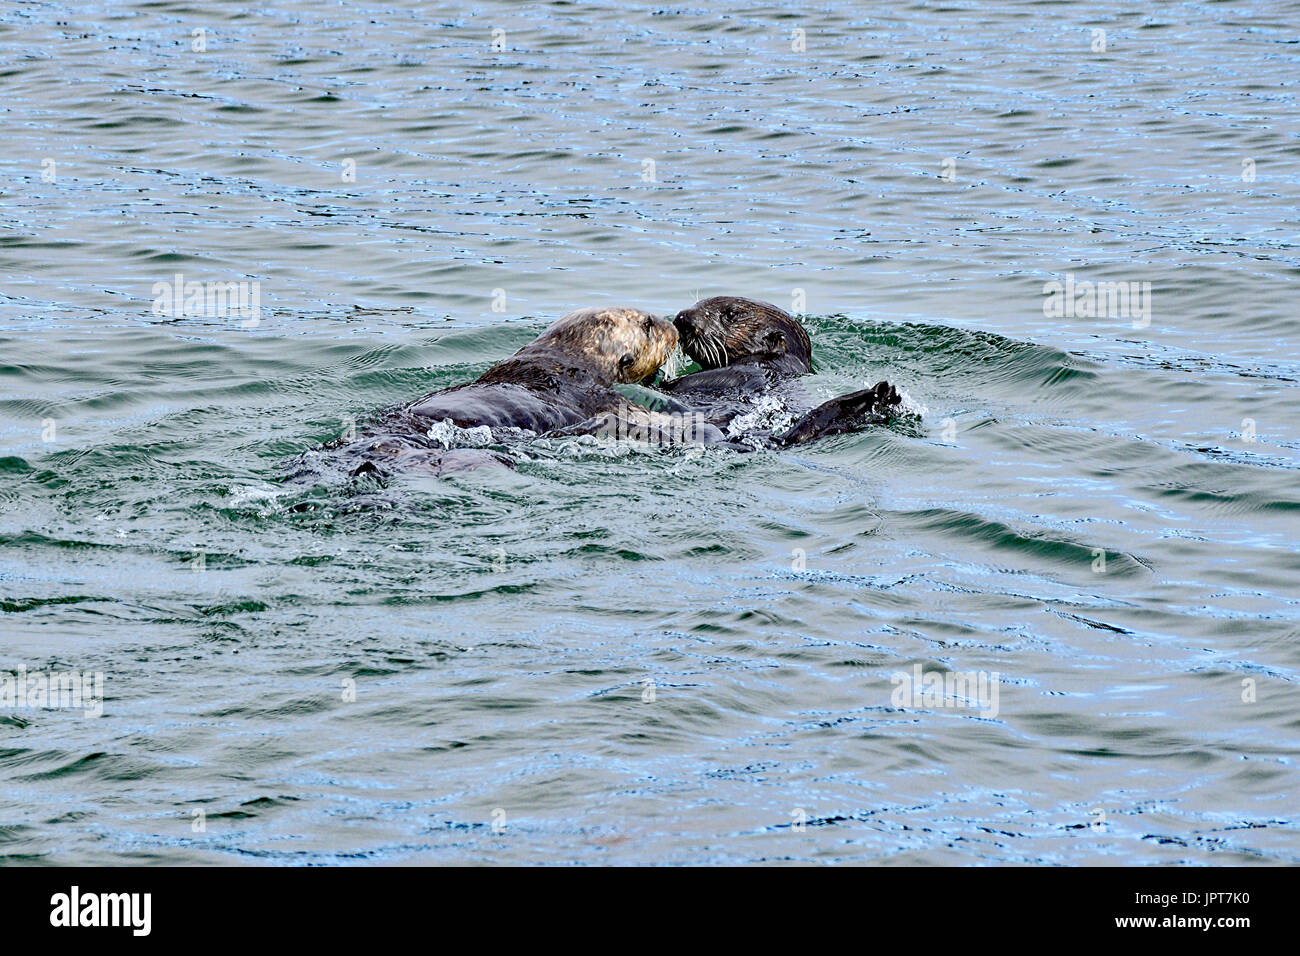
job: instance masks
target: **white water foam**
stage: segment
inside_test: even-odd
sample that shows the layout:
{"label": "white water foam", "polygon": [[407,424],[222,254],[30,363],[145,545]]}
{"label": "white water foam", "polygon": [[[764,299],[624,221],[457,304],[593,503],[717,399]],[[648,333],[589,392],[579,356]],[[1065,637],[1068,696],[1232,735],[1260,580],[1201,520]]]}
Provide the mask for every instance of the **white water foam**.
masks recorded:
{"label": "white water foam", "polygon": [[900,399],[899,403],[899,407],[905,415],[914,416],[925,420],[929,414],[929,410],[927,406],[915,399],[908,393],[902,389],[895,387]]}
{"label": "white water foam", "polygon": [[449,418],[432,424],[425,434],[429,439],[446,450],[455,447],[484,447],[492,443],[493,439],[491,428],[485,425],[475,426],[467,429],[456,426]]}
{"label": "white water foam", "polygon": [[779,397],[771,394],[765,394],[760,397],[753,410],[734,417],[727,425],[727,439],[744,437],[756,431],[766,430],[774,433],[784,431],[793,423],[795,416],[786,407]]}

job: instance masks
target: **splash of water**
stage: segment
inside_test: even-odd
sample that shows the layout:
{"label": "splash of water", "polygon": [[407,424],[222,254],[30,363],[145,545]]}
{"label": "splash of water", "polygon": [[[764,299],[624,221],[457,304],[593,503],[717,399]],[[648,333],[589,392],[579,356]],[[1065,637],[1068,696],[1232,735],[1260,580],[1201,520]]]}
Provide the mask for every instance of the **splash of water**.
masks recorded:
{"label": "splash of water", "polygon": [[727,435],[728,439],[745,437],[759,431],[778,432],[786,430],[793,422],[795,416],[778,396],[771,394],[761,396],[752,411],[735,416],[727,425]]}
{"label": "splash of water", "polygon": [[484,447],[492,443],[493,437],[490,427],[486,425],[475,426],[467,429],[457,426],[449,418],[432,424],[425,434],[430,440],[445,449],[456,447]]}

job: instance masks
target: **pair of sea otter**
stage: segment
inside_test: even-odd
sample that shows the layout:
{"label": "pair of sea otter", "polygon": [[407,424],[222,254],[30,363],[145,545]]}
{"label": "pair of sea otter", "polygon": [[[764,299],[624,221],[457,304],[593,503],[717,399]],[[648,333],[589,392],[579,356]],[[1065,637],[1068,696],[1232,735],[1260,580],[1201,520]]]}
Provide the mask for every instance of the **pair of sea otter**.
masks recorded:
{"label": "pair of sea otter", "polygon": [[[512,464],[504,455],[482,449],[434,447],[429,440],[430,429],[448,421],[462,429],[523,430],[538,436],[606,434],[663,441],[720,444],[746,450],[764,446],[794,446],[825,435],[854,431],[886,420],[899,406],[899,394],[887,382],[831,400],[807,411],[780,435],[751,430],[737,441],[728,428],[741,415],[754,411],[761,397],[776,395],[787,408],[803,409],[812,404],[796,384],[797,377],[811,371],[811,341],[799,321],[776,306],[740,297],[710,297],[668,319],[631,308],[582,309],[563,316],[531,343],[472,382],[433,392],[390,415],[382,433],[346,444],[348,453],[362,458],[352,475],[418,468],[438,474],[490,464]],[[649,382],[679,344],[701,371],[661,383],[653,395],[660,411],[636,404],[613,387]]]}

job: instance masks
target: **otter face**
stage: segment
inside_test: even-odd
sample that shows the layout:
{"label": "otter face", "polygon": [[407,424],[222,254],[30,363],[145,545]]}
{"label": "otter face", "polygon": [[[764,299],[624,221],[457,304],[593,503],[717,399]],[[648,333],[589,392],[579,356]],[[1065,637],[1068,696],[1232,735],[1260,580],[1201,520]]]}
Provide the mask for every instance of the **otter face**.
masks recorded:
{"label": "otter face", "polygon": [[674,321],[684,351],[704,369],[718,368],[747,358],[768,361],[783,358],[802,371],[811,370],[811,345],[808,335],[798,320],[774,305],[740,297],[719,296],[702,300],[691,307],[678,313]]}
{"label": "otter face", "polygon": [[541,347],[558,349],[581,357],[595,368],[607,384],[639,382],[652,376],[668,359],[678,343],[678,333],[673,324],[664,318],[632,308],[588,308],[569,313],[551,325],[534,344]]}

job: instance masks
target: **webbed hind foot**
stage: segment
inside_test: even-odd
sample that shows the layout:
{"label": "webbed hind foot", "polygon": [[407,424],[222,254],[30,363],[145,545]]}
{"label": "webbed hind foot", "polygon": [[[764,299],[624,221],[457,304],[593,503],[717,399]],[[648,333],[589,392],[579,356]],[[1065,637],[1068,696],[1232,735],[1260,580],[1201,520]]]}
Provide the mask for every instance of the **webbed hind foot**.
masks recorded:
{"label": "webbed hind foot", "polygon": [[896,414],[901,399],[896,389],[886,381],[881,381],[873,387],[828,400],[803,416],[786,432],[776,440],[779,445],[786,447],[803,443],[828,435],[854,432],[873,425],[884,423],[892,414]]}

